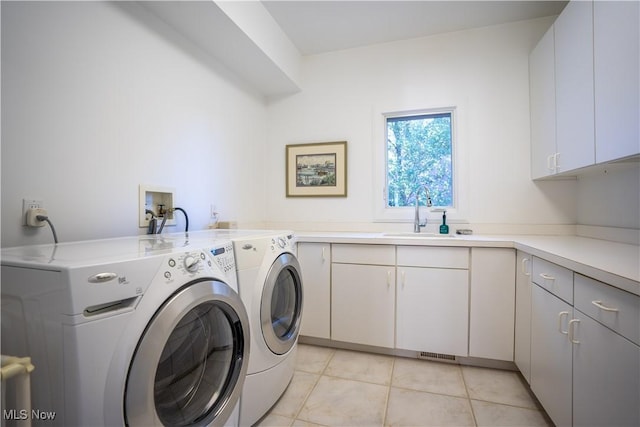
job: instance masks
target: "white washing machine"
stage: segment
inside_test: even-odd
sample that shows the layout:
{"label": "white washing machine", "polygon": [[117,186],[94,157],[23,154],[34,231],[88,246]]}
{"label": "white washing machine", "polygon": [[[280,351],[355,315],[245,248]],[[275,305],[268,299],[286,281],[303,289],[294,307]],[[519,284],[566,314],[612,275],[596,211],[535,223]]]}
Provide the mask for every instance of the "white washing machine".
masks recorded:
{"label": "white washing machine", "polygon": [[[296,251],[293,232],[273,230],[230,230],[219,229],[191,232],[187,235],[191,241],[204,241],[215,239],[229,239],[233,242],[238,278],[239,292],[248,312],[251,334],[251,351],[249,359],[249,365],[240,403],[240,426],[252,426],[257,421],[272,407],[281,396],[290,382],[294,371],[298,337],[302,312],[303,298],[300,266],[295,255]],[[180,238],[181,234],[177,233],[169,236]]]}
{"label": "white washing machine", "polygon": [[[31,421],[34,425],[85,426],[238,425],[238,404],[247,370],[250,347],[249,322],[244,305],[239,297],[232,244],[228,240],[197,246],[186,241],[149,236],[138,237],[2,249],[2,353],[31,357],[36,369],[31,375],[32,405]],[[6,409],[12,409],[8,392]],[[39,420],[40,414],[53,419]]]}

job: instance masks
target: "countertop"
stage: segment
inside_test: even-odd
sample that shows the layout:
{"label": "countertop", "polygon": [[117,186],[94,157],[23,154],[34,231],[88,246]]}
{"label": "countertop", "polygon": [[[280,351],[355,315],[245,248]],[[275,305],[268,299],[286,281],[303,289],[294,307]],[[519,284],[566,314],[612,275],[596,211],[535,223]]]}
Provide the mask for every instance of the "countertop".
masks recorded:
{"label": "countertop", "polygon": [[407,245],[475,247],[499,247],[514,248],[562,266],[584,275],[606,283],[636,295],[640,295],[640,246],[578,236],[554,236],[520,235],[506,236],[466,235],[443,236],[407,233],[353,232],[301,232],[296,232],[297,242],[338,243]]}

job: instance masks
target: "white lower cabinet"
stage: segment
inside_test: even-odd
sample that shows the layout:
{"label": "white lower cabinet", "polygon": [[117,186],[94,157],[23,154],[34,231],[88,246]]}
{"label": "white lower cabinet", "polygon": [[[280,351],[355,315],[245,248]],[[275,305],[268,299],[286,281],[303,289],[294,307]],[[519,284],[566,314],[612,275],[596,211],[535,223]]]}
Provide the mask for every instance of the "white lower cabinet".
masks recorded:
{"label": "white lower cabinet", "polygon": [[575,273],[575,291],[573,325],[569,337],[573,346],[573,422],[575,426],[640,426],[640,297],[634,295],[584,276]]}
{"label": "white lower cabinet", "polygon": [[531,375],[530,371],[531,361],[531,291],[532,287],[531,280],[531,255],[521,251],[517,251],[516,259],[515,322],[514,347],[514,362],[527,382],[531,383]]}
{"label": "white lower cabinet", "polygon": [[332,301],[331,308],[332,330],[332,340],[389,348],[394,348],[395,283],[395,266],[345,264],[333,263],[332,268]]}
{"label": "white lower cabinet", "polygon": [[559,426],[639,426],[640,420],[640,297],[534,257],[531,308],[531,388],[554,423]]}
{"label": "white lower cabinet", "polygon": [[395,290],[395,246],[386,245],[334,244],[332,248],[332,262],[331,282],[332,286],[331,301],[331,340],[388,348],[394,348]]}
{"label": "white lower cabinet", "polygon": [[305,336],[328,339],[330,338],[330,332],[331,276],[331,245],[327,243],[297,243],[297,257],[302,269],[303,297],[304,299],[300,334]]}
{"label": "white lower cabinet", "polygon": [[575,316],[579,321],[574,334],[573,359],[573,425],[578,426],[640,426],[640,347],[576,310]]}
{"label": "white lower cabinet", "polygon": [[535,284],[532,287],[532,293],[531,352],[531,388],[550,417],[557,426],[570,426],[572,422],[572,345],[567,338],[568,323],[572,316],[573,308],[566,302]]}
{"label": "white lower cabinet", "polygon": [[468,353],[469,293],[469,248],[441,247],[397,246],[397,300],[396,323],[396,348],[467,357]]}
{"label": "white lower cabinet", "polygon": [[467,356],[468,318],[468,270],[445,269],[398,266],[397,312],[396,325],[396,348],[462,356]]}
{"label": "white lower cabinet", "polygon": [[506,248],[471,248],[470,306],[469,356],[474,357],[514,362],[514,322],[515,300],[515,250]]}

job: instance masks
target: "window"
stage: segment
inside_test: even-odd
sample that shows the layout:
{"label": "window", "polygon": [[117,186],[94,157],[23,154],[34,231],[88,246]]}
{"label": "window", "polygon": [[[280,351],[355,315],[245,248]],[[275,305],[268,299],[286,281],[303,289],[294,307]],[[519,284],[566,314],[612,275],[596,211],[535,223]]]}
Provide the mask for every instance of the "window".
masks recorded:
{"label": "window", "polygon": [[453,149],[454,109],[447,109],[385,115],[386,166],[385,209],[401,208],[415,205],[417,193],[420,206],[426,206],[426,195],[422,187],[428,188],[434,208],[454,208],[454,170]]}

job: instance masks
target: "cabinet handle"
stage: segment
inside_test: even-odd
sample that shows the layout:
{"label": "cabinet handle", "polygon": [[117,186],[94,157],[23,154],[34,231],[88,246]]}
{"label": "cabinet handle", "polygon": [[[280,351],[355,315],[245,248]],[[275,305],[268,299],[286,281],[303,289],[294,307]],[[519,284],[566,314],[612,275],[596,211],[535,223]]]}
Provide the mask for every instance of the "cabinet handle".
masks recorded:
{"label": "cabinet handle", "polygon": [[562,328],[562,318],[569,315],[569,312],[565,311],[563,311],[559,313],[558,318],[558,331],[562,334],[568,335],[568,331],[563,331]]}
{"label": "cabinet handle", "polygon": [[404,290],[405,282],[405,271],[403,271],[405,270],[401,271],[401,281],[402,287]]}
{"label": "cabinet handle", "polygon": [[525,276],[529,276],[532,274],[527,269],[528,262],[531,261],[527,258],[523,258],[522,261],[521,268],[522,272]]}
{"label": "cabinet handle", "polygon": [[554,155],[549,155],[547,158],[547,167],[549,171],[555,171],[554,167],[552,165],[552,160],[554,157]]}
{"label": "cabinet handle", "polygon": [[389,269],[387,272],[387,284],[389,288],[391,285],[391,272]]}
{"label": "cabinet handle", "polygon": [[599,308],[599,309],[610,312],[617,312],[620,310],[617,308],[608,307],[604,305],[603,305],[602,301],[598,300],[594,301],[592,301],[592,304]]}
{"label": "cabinet handle", "polygon": [[579,344],[581,342],[579,341],[574,339],[575,330],[574,326],[575,324],[580,322],[580,320],[578,319],[573,319],[569,321],[568,328],[568,338],[571,343],[575,344]]}
{"label": "cabinet handle", "polygon": [[544,273],[540,273],[539,276],[546,280],[550,280],[555,281],[555,277],[549,275]]}
{"label": "cabinet handle", "polygon": [[325,247],[322,247],[322,252],[321,256],[323,264],[325,261]]}

